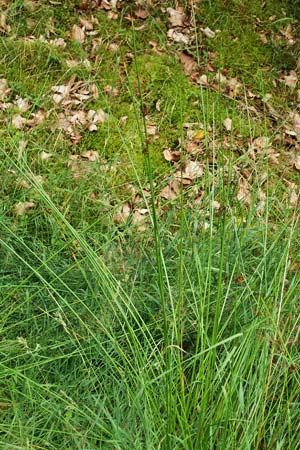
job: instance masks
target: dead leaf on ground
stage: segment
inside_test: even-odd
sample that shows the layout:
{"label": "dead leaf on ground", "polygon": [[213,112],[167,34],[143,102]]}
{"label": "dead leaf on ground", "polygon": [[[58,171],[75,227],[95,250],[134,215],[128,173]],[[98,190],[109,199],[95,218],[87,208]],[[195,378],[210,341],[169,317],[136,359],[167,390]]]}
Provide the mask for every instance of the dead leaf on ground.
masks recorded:
{"label": "dead leaf on ground", "polygon": [[130,202],[125,202],[124,204],[119,207],[117,211],[113,217],[113,221],[118,224],[122,224],[126,223],[131,213],[131,207],[129,203]]}
{"label": "dead leaf on ground", "polygon": [[171,23],[172,27],[183,27],[184,25],[185,15],[184,11],[182,7],[179,7],[176,9],[169,7],[167,10],[169,17],[169,22]]}
{"label": "dead leaf on ground", "polygon": [[176,42],[177,43],[181,43],[188,44],[190,39],[188,35],[184,34],[181,32],[176,31],[176,30],[172,28],[170,29],[169,29],[167,33],[167,37],[172,41]]}
{"label": "dead leaf on ground", "polygon": [[4,34],[6,34],[10,32],[11,30],[11,26],[7,24],[6,19],[6,15],[5,13],[1,13],[0,16],[0,32]]}
{"label": "dead leaf on ground", "polygon": [[20,112],[24,112],[28,110],[30,106],[29,101],[28,99],[24,99],[20,97],[17,97],[16,102],[15,102]]}
{"label": "dead leaf on ground", "polygon": [[178,180],[173,180],[169,182],[166,187],[163,188],[160,192],[160,196],[165,199],[168,200],[175,200],[178,196],[180,193],[180,181]]}
{"label": "dead leaf on ground", "polygon": [[230,118],[226,118],[223,122],[223,124],[225,128],[227,131],[231,131],[232,127],[232,120]]}
{"label": "dead leaf on ground", "polygon": [[297,137],[300,141],[300,114],[298,112],[294,112],[292,116],[294,131],[296,132],[297,136]]}
{"label": "dead leaf on ground", "polygon": [[201,163],[197,161],[189,161],[184,165],[184,169],[182,172],[182,177],[191,180],[193,180],[200,177],[204,174],[205,164]]}
{"label": "dead leaf on ground", "polygon": [[81,157],[89,161],[94,162],[99,160],[99,153],[97,151],[89,150],[82,154]]}
{"label": "dead leaf on ground", "polygon": [[6,79],[2,78],[1,80],[0,78],[0,101],[4,101],[5,99],[5,97],[7,97],[11,90],[8,86],[8,83]]}
{"label": "dead leaf on ground", "polygon": [[248,206],[252,203],[251,202],[252,199],[250,191],[250,186],[246,179],[240,176],[238,185],[239,187],[237,195],[237,200],[243,203],[247,206]]}
{"label": "dead leaf on ground", "polygon": [[21,129],[25,126],[26,122],[26,119],[20,115],[18,114],[19,115],[14,115],[12,119],[12,125],[17,129]]}
{"label": "dead leaf on ground", "polygon": [[298,80],[296,72],[293,70],[292,69],[289,73],[289,75],[283,75],[280,81],[284,82],[285,85],[293,89],[296,87]]}
{"label": "dead leaf on ground", "polygon": [[297,187],[295,183],[289,183],[290,195],[289,203],[291,208],[293,208],[297,206],[298,204],[299,196],[297,192]]}
{"label": "dead leaf on ground", "polygon": [[183,65],[183,67],[185,74],[189,76],[197,71],[198,67],[198,65],[196,61],[190,56],[185,52],[181,52],[180,59],[180,60]]}
{"label": "dead leaf on ground", "polygon": [[165,149],[163,152],[164,157],[166,161],[171,162],[178,162],[180,159],[180,151],[176,150],[169,149]]}
{"label": "dead leaf on ground", "polygon": [[205,29],[201,28],[201,30],[206,37],[210,38],[214,38],[216,34],[214,31],[213,31],[208,27],[204,28]]}
{"label": "dead leaf on ground", "polygon": [[93,24],[87,20],[83,18],[79,18],[79,20],[81,24],[85,29],[85,30],[89,31],[93,30]]}
{"label": "dead leaf on ground", "polygon": [[16,215],[21,216],[23,216],[27,211],[35,208],[35,203],[27,201],[23,202],[19,202],[18,204],[16,204],[14,208],[15,210]]}
{"label": "dead leaf on ground", "polygon": [[43,161],[45,161],[52,157],[52,153],[47,153],[49,152],[42,151],[39,156],[41,157],[39,158]]}
{"label": "dead leaf on ground", "polygon": [[137,18],[144,20],[148,17],[148,13],[144,8],[140,7],[134,12],[136,13],[134,13]]}
{"label": "dead leaf on ground", "polygon": [[117,97],[119,94],[119,93],[118,89],[110,85],[106,85],[103,90],[104,90],[105,93],[109,94],[113,97]]}
{"label": "dead leaf on ground", "polygon": [[72,28],[71,34],[71,38],[81,43],[84,43],[85,39],[85,33],[83,29],[84,28],[79,27],[78,25],[74,24]]}
{"label": "dead leaf on ground", "polygon": [[294,160],[294,166],[298,172],[299,170],[300,172],[300,155],[297,155]]}
{"label": "dead leaf on ground", "polygon": [[149,211],[145,208],[141,208],[139,209],[135,209],[133,213],[132,220],[132,224],[136,226],[138,231],[145,231],[147,227],[146,226],[147,215]]}

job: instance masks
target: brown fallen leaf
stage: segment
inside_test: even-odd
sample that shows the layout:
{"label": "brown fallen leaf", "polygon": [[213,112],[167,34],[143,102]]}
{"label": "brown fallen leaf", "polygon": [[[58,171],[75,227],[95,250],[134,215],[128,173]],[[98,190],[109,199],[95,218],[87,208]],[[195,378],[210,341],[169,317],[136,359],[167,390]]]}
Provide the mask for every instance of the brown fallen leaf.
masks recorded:
{"label": "brown fallen leaf", "polygon": [[41,157],[39,158],[43,161],[45,161],[52,157],[52,153],[47,153],[49,152],[42,151],[39,156]]}
{"label": "brown fallen leaf", "polygon": [[300,155],[297,155],[294,160],[294,166],[298,172],[299,170],[300,172]]}
{"label": "brown fallen leaf", "polygon": [[60,48],[65,48],[67,44],[66,45],[66,41],[62,38],[55,38],[57,39],[50,40],[49,43],[50,44]]}
{"label": "brown fallen leaf", "polygon": [[177,150],[165,149],[163,152],[164,157],[166,161],[171,162],[178,162],[180,159],[180,151]]}
{"label": "brown fallen leaf", "polygon": [[0,101],[4,101],[6,96],[10,93],[11,89],[8,87],[8,83],[6,79],[2,78],[1,80],[0,78]]}
{"label": "brown fallen leaf", "polygon": [[298,204],[299,196],[296,190],[296,184],[294,183],[290,183],[290,198],[289,203],[291,208],[293,208],[297,206]]}
{"label": "brown fallen leaf", "polygon": [[122,224],[126,223],[131,213],[131,207],[129,203],[130,202],[125,202],[124,204],[119,207],[116,213],[113,217],[114,222],[118,224]]}
{"label": "brown fallen leaf", "polygon": [[204,174],[205,164],[201,163],[197,161],[188,161],[185,165],[184,169],[182,172],[182,177],[191,180],[193,180],[200,177]]}
{"label": "brown fallen leaf", "polygon": [[134,12],[136,13],[134,13],[137,18],[144,20],[148,17],[148,13],[144,8],[140,7]]}
{"label": "brown fallen leaf", "polygon": [[79,25],[74,24],[72,28],[71,34],[71,38],[81,43],[84,43],[85,39],[85,33],[83,29],[78,26]]}
{"label": "brown fallen leaf", "polygon": [[167,186],[160,191],[160,196],[165,199],[168,200],[175,200],[178,196],[180,193],[180,181],[178,180],[171,180],[167,185]]}
{"label": "brown fallen leaf", "polygon": [[146,226],[147,215],[149,211],[145,208],[141,208],[139,209],[135,209],[133,213],[132,220],[132,224],[136,226],[138,231],[145,231],[147,227]]}
{"label": "brown fallen leaf", "polygon": [[167,37],[172,41],[176,42],[177,43],[181,43],[188,44],[190,40],[189,36],[180,32],[176,31],[176,30],[172,28],[170,29],[169,29],[167,33]]}
{"label": "brown fallen leaf", "polygon": [[210,38],[214,38],[216,34],[214,31],[213,31],[208,27],[204,28],[205,29],[201,28],[201,30],[206,37]]}
{"label": "brown fallen leaf", "polygon": [[89,31],[93,30],[93,24],[87,20],[83,18],[79,18],[79,20],[81,24],[85,29],[85,30]]}
{"label": "brown fallen leaf", "polygon": [[26,119],[22,117],[22,116],[18,114],[19,115],[14,115],[12,119],[12,125],[17,129],[21,129],[25,126],[26,122]]}
{"label": "brown fallen leaf", "polygon": [[296,72],[293,70],[292,69],[289,73],[289,75],[284,75],[280,81],[283,81],[285,85],[293,89],[296,87],[298,80]]}
{"label": "brown fallen leaf", "polygon": [[190,56],[185,52],[181,52],[180,59],[181,63],[183,64],[183,68],[186,75],[190,76],[193,73],[197,71],[198,67],[198,65],[196,61]]}
{"label": "brown fallen leaf", "polygon": [[225,128],[227,131],[231,131],[232,127],[232,120],[230,118],[226,118],[223,122],[223,124]]}
{"label": "brown fallen leaf", "polygon": [[23,216],[27,211],[35,208],[35,203],[27,201],[23,202],[19,202],[18,204],[16,204],[14,208],[15,210],[16,215],[21,216]]}
{"label": "brown fallen leaf", "polygon": [[251,203],[252,198],[251,195],[250,190],[250,186],[246,179],[240,176],[238,184],[239,187],[237,195],[237,200],[243,203],[247,206],[249,206]]}
{"label": "brown fallen leaf", "polygon": [[99,153],[97,151],[89,150],[81,155],[84,159],[89,161],[94,162],[99,160]]}
{"label": "brown fallen leaf", "polygon": [[103,89],[105,93],[109,94],[113,97],[117,97],[119,94],[119,92],[117,88],[113,87],[110,85],[106,85]]}
{"label": "brown fallen leaf", "polygon": [[0,16],[0,32],[6,34],[10,32],[11,30],[11,26],[7,24],[6,19],[6,15],[5,13],[1,13]]}
{"label": "brown fallen leaf", "polygon": [[169,22],[171,23],[172,27],[183,27],[184,25],[185,15],[184,11],[182,7],[179,7],[176,9],[169,7],[167,10],[169,17]]}
{"label": "brown fallen leaf", "polygon": [[19,96],[16,100],[16,104],[20,112],[24,112],[28,110],[30,106],[29,104],[29,100],[28,99],[24,99],[20,97]]}
{"label": "brown fallen leaf", "polygon": [[298,112],[294,112],[296,113],[293,113],[292,118],[294,130],[296,132],[297,136],[297,137],[300,141],[300,114]]}

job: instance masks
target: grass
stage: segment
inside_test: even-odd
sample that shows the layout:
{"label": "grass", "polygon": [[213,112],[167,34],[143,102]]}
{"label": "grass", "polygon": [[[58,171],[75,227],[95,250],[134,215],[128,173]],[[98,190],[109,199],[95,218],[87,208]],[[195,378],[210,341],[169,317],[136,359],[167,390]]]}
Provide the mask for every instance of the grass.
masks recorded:
{"label": "grass", "polygon": [[[84,450],[111,449],[214,450],[299,449],[299,250],[299,206],[290,206],[290,182],[299,185],[299,174],[291,168],[290,160],[299,149],[275,138],[284,129],[295,104],[296,92],[274,82],[284,70],[294,70],[298,39],[287,62],[262,43],[256,32],[280,33],[280,20],[297,24],[293,11],[282,14],[283,2],[277,2],[261,12],[259,2],[249,2],[249,9],[232,0],[230,9],[221,2],[204,2],[195,18],[199,26],[222,30],[212,41],[199,34],[198,44],[190,47],[166,41],[167,15],[157,7],[144,22],[142,30],[132,28],[125,15],[135,13],[134,1],[125,5],[116,21],[109,20],[103,10],[92,11],[101,29],[101,45],[91,52],[93,36],[87,36],[84,45],[70,40],[69,33],[79,16],[90,19],[89,13],[80,11],[77,4],[51,6],[44,1],[38,9],[26,2],[12,1],[5,11],[13,34],[0,38],[0,78],[7,79],[10,90],[2,101],[13,105],[1,109],[1,151],[0,315],[0,446],[4,449]],[[203,71],[213,51],[216,67],[240,79],[245,96],[231,97],[218,89],[205,89],[191,83],[178,61],[182,49],[197,58]],[[81,139],[77,141],[55,126],[60,113],[104,109],[107,119],[92,133],[78,124]],[[187,185],[182,174],[176,199],[162,197],[161,191],[174,177],[177,165],[164,160],[163,149],[178,150],[184,165],[191,161],[203,164],[203,175]],[[73,74],[86,88],[95,82],[100,95],[76,106],[53,105],[51,86],[66,84]],[[42,122],[15,130],[12,120],[18,112],[17,96],[30,99],[30,108],[20,115],[31,119],[39,111],[50,112]],[[269,136],[279,154],[279,164],[273,165],[263,150],[249,157],[248,143],[261,136]],[[189,142],[185,123],[196,123],[191,129],[205,129],[195,156],[185,150]],[[28,33],[38,36],[44,29],[46,38],[62,37],[67,41],[63,49],[42,42],[23,42]],[[271,91],[273,104],[280,114],[275,124],[259,99]],[[238,199],[241,178],[246,179],[251,197],[248,203]],[[156,39],[163,54],[153,52],[148,40]],[[115,216],[125,204],[130,210],[120,221]],[[103,90],[108,84],[119,89],[116,97]],[[98,160],[89,161],[84,152],[98,151]],[[234,129],[225,132],[223,122],[229,116]],[[148,123],[156,125],[157,137],[149,136]],[[18,204],[34,203],[18,215]],[[284,40],[276,44],[283,54],[288,51]],[[112,41],[119,46],[113,54],[108,50]],[[52,153],[48,160],[41,159],[42,151]],[[67,60],[78,60],[76,67],[68,67]],[[252,100],[246,96],[249,89],[258,96]],[[259,109],[259,115],[252,115],[252,105]],[[271,14],[278,16],[278,23],[268,19]],[[230,39],[244,31],[239,40]],[[282,59],[290,66],[282,69]],[[90,60],[88,67],[79,61]]]}

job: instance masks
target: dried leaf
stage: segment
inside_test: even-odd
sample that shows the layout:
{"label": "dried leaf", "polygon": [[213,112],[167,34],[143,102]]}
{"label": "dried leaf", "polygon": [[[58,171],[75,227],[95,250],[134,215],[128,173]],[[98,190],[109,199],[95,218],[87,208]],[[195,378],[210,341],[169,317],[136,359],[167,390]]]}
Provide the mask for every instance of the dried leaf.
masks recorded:
{"label": "dried leaf", "polygon": [[84,30],[77,25],[75,25],[77,24],[73,25],[71,35],[72,39],[76,40],[81,43],[83,43],[85,40],[85,35]]}
{"label": "dried leaf", "polygon": [[119,208],[113,218],[114,222],[118,224],[125,224],[128,219],[130,215],[131,211],[131,207],[128,201]]}
{"label": "dried leaf", "polygon": [[81,24],[85,29],[86,30],[90,31],[93,30],[93,24],[87,20],[83,18],[79,18],[79,20]]}
{"label": "dried leaf", "polygon": [[294,160],[294,166],[296,169],[296,170],[300,171],[300,155],[297,155]]}
{"label": "dried leaf", "polygon": [[214,31],[213,31],[208,27],[204,28],[206,29],[201,28],[201,30],[206,37],[210,38],[214,38],[216,34]]}
{"label": "dried leaf", "polygon": [[51,159],[52,153],[47,153],[49,152],[42,151],[40,154],[40,159],[43,161],[45,161],[49,159],[50,157]]}
{"label": "dried leaf", "polygon": [[291,70],[289,74],[290,75],[287,75],[283,76],[283,80],[280,81],[283,81],[285,85],[291,88],[295,88],[297,84],[298,80],[296,73],[294,70]]}
{"label": "dried leaf", "polygon": [[27,211],[32,209],[35,208],[35,203],[26,201],[24,202],[19,202],[19,203],[15,205],[15,211],[16,215],[21,216],[23,216]]}
{"label": "dried leaf", "polygon": [[245,178],[241,177],[240,176],[239,183],[239,189],[237,195],[237,199],[242,202],[246,205],[249,206],[251,203],[251,199],[250,188],[249,184]]}
{"label": "dried leaf", "polygon": [[20,115],[14,115],[12,119],[12,125],[17,129],[22,129],[25,125],[27,120]]}
{"label": "dried leaf", "polygon": [[180,151],[177,150],[165,149],[163,152],[164,157],[166,161],[173,162],[178,162],[180,159]]}
{"label": "dried leaf", "polygon": [[232,120],[230,118],[226,118],[223,122],[223,124],[225,128],[227,131],[231,131],[232,127]]}
{"label": "dried leaf", "polygon": [[203,175],[205,167],[205,165],[200,163],[197,161],[188,161],[185,165],[184,171],[182,173],[183,178],[188,178],[186,179],[192,180],[200,177]]}
{"label": "dried leaf", "polygon": [[161,197],[167,200],[175,200],[178,196],[180,193],[180,181],[178,180],[173,180],[175,181],[170,181],[167,186],[160,191],[160,193]]}
{"label": "dried leaf", "polygon": [[148,16],[148,12],[143,8],[139,7],[135,12],[135,16],[140,19],[145,20]]}
{"label": "dried leaf", "polygon": [[187,53],[183,52],[182,52],[180,56],[180,60],[183,65],[184,70],[185,74],[189,76],[198,69],[198,65],[196,61],[190,56]]}
{"label": "dried leaf", "polygon": [[91,162],[94,162],[99,160],[99,153],[97,151],[89,150],[81,155],[83,158]]}
{"label": "dried leaf", "polygon": [[292,117],[294,129],[295,133],[296,132],[298,139],[300,139],[300,114],[296,112],[295,112]]}
{"label": "dried leaf", "polygon": [[186,35],[182,33],[177,31],[174,29],[170,29],[167,33],[167,37],[171,40],[175,42],[180,43],[188,44],[189,42],[189,37]]}
{"label": "dried leaf", "polygon": [[10,32],[11,30],[11,26],[6,23],[6,15],[3,13],[1,13],[0,16],[0,31],[5,34]]}
{"label": "dried leaf", "polygon": [[29,106],[29,101],[28,99],[24,99],[20,97],[16,99],[16,104],[20,112],[24,112],[28,110],[30,105]]}
{"label": "dried leaf", "polygon": [[296,191],[296,187],[295,183],[290,183],[290,207],[292,207],[292,208],[297,206],[299,197],[298,193]]}
{"label": "dried leaf", "polygon": [[173,27],[183,27],[184,25],[185,15],[182,7],[179,7],[176,9],[170,7],[166,9],[169,15],[169,21]]}
{"label": "dried leaf", "polygon": [[49,41],[50,44],[60,48],[65,48],[66,46],[66,41],[62,38],[57,38]]}
{"label": "dried leaf", "polygon": [[0,78],[0,101],[3,101],[8,94],[9,94],[10,90],[8,87],[8,83],[7,80],[2,78],[1,80]]}

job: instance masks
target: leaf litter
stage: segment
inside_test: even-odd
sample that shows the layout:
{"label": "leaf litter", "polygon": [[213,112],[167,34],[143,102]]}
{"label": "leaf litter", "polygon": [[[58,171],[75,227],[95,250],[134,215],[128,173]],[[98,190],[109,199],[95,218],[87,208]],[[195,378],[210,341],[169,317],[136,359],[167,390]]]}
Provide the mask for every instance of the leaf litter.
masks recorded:
{"label": "leaf litter", "polygon": [[[200,65],[188,47],[195,42],[195,29],[189,13],[179,6],[165,8],[161,5],[160,10],[166,15],[168,26],[167,37],[173,46],[180,45],[180,50],[175,48],[185,73],[192,83],[221,94],[238,102],[239,107],[258,117],[267,112],[271,118],[277,121],[284,118],[281,137],[274,138],[273,143],[265,136],[259,136],[249,141],[245,152],[251,160],[257,163],[266,156],[270,164],[279,166],[282,152],[277,150],[283,140],[289,152],[291,148],[299,150],[300,120],[298,112],[283,114],[275,110],[272,104],[272,93],[260,95],[249,90],[245,92],[244,86],[237,76],[229,77],[227,69],[217,70],[214,64],[217,55],[208,50],[208,60],[206,66]],[[80,142],[84,133],[97,131],[99,126],[107,120],[108,114],[102,109],[94,109],[85,106],[99,98],[98,88],[94,82],[88,83],[73,77],[65,84],[52,86],[52,94],[53,108],[47,112],[42,109],[30,112],[31,106],[29,100],[17,95],[11,99],[11,90],[6,79],[0,79],[0,110],[5,111],[17,107],[19,111],[12,116],[11,123],[16,130],[25,130],[40,124],[51,118],[51,131],[62,130],[74,146]],[[180,148],[162,148],[162,156],[172,167],[168,176],[164,178],[168,182],[160,191],[160,197],[168,201],[177,199],[182,189],[192,188],[194,184],[197,201],[202,202],[202,196],[197,185],[197,180],[201,179],[212,160],[209,154],[212,147],[209,124],[205,126],[187,127],[184,143],[180,143]],[[100,38],[96,37],[98,20],[90,14],[99,7],[112,20],[116,19],[122,7],[122,2],[103,0],[99,2],[82,2],[80,9],[90,13],[89,17],[80,16],[70,31],[70,38],[86,48],[90,45],[87,59],[83,61],[69,60],[67,64],[75,68],[79,63],[89,67],[98,59],[95,54],[102,43]],[[68,164],[75,178],[80,178],[83,172],[88,172],[87,166],[92,163],[99,163],[99,154],[94,149],[78,154],[71,155]],[[247,172],[247,168],[241,169],[237,164],[235,171],[238,181],[237,200],[248,207],[253,199],[253,188],[251,184],[251,175],[244,176]],[[133,202],[121,206],[116,222],[121,222],[131,216],[132,222],[142,227],[148,212],[147,208],[136,208]],[[230,145],[225,136],[221,145],[214,137],[214,146],[219,145],[238,149],[241,145],[238,136],[238,130],[233,129],[232,118],[226,117],[222,123],[225,131],[231,134],[233,139]],[[294,92],[298,85],[297,71],[292,69],[279,75],[278,82]],[[125,20],[142,20],[145,24],[151,13],[148,7],[138,3],[133,15]],[[52,39],[31,36],[30,39],[39,39],[48,45],[53,45],[63,49],[67,46],[67,41],[60,37]],[[160,138],[159,127],[147,116],[147,133],[150,139],[155,140]],[[282,38],[286,40],[289,46],[294,45],[293,28],[290,24],[280,31]],[[206,25],[199,28],[205,39],[213,40],[219,32]],[[108,84],[103,87],[103,93],[111,97],[116,97],[120,94],[117,87]],[[263,211],[266,197],[264,191],[260,188],[257,195],[257,211]],[[295,207],[298,197],[297,188],[295,184],[290,186],[290,205]],[[295,172],[300,170],[299,153],[290,156]],[[260,32],[262,42],[276,41],[276,36]],[[165,51],[159,48],[157,42],[153,40],[148,43],[156,54],[161,54]],[[2,13],[0,24],[5,33],[11,32],[5,17]],[[51,152],[40,152],[40,159],[45,162],[53,156]],[[117,52],[120,44],[111,41],[108,51]],[[121,126],[127,122],[127,116],[122,116],[119,121]]]}

